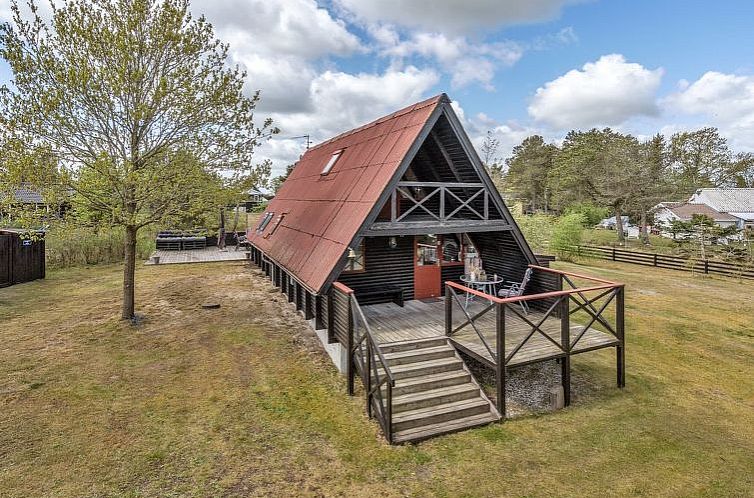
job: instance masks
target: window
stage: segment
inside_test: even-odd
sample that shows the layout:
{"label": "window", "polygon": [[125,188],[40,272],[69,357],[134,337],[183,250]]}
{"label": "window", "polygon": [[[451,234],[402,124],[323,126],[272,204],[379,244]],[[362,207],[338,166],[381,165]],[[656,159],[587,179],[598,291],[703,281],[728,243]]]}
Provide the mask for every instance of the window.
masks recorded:
{"label": "window", "polygon": [[341,155],[344,149],[341,149],[334,152],[322,171],[320,175],[327,175],[331,170]]}
{"label": "window", "polygon": [[460,242],[455,234],[447,234],[442,237],[442,259],[443,263],[456,262],[462,262],[462,251]]}
{"label": "window", "polygon": [[274,216],[274,212],[269,212],[265,213],[260,222],[258,226],[256,232],[261,233],[265,229],[273,217]]}
{"label": "window", "polygon": [[348,258],[343,272],[361,272],[365,271],[365,254],[364,241],[362,241],[358,248],[354,249],[349,247],[348,252]]}
{"label": "window", "polygon": [[280,225],[287,212],[284,212],[279,215],[275,223],[271,229],[264,237],[264,238],[268,238],[274,234],[277,229]]}

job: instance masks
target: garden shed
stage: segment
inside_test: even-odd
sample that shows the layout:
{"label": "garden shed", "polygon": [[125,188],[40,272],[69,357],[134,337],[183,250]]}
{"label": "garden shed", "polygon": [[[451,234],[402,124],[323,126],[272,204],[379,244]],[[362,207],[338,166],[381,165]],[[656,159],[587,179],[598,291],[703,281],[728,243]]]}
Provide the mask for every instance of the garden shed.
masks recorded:
{"label": "garden shed", "polygon": [[45,278],[45,244],[43,232],[34,232],[30,234],[26,231],[10,229],[1,229],[0,234],[0,287],[5,287],[38,279]]}

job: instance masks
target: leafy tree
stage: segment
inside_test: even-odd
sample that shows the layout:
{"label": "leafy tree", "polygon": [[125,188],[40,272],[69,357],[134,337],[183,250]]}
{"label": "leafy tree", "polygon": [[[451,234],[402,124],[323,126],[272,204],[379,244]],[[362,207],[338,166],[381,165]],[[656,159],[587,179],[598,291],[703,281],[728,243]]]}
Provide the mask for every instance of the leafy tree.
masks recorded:
{"label": "leafy tree", "polygon": [[[256,127],[253,117],[259,94],[247,98],[242,91],[246,75],[237,67],[227,67],[228,46],[215,39],[212,26],[202,17],[195,19],[188,12],[188,0],[68,0],[54,10],[49,26],[37,13],[36,1],[30,0],[31,20],[23,19],[16,0],[12,0],[13,21],[0,26],[0,55],[9,63],[13,76],[13,84],[0,89],[0,114],[5,131],[4,143],[18,153],[13,161],[51,151],[58,160],[64,185],[75,192],[75,201],[93,216],[125,230],[122,318],[134,318],[135,250],[138,230],[148,225],[158,223],[181,212],[203,191],[208,173],[224,171],[240,177],[248,173],[254,148],[263,137],[274,131],[269,120]],[[31,175],[36,163],[27,161]]]}
{"label": "leafy tree", "polygon": [[295,166],[295,164],[291,164],[286,167],[286,172],[282,175],[280,175],[272,179],[271,185],[274,192],[277,193],[280,188],[287,178],[289,177]]}
{"label": "leafy tree", "polygon": [[583,217],[585,227],[593,227],[609,215],[609,209],[602,207],[596,206],[590,203],[584,202],[575,204],[565,209],[565,214],[577,213]]}
{"label": "leafy tree", "polygon": [[485,166],[489,167],[498,162],[497,154],[500,144],[499,139],[495,138],[491,131],[489,129],[481,146],[482,160]]}
{"label": "leafy tree", "polygon": [[749,153],[738,153],[734,158],[734,164],[733,168],[737,172],[735,180],[736,187],[741,188],[754,188],[754,153],[747,152]]}
{"label": "leafy tree", "polygon": [[639,162],[637,166],[637,175],[633,181],[636,190],[628,208],[640,219],[640,239],[645,245],[650,243],[647,227],[649,218],[653,217],[652,208],[668,196],[673,194],[674,190],[665,140],[662,135],[657,134],[650,140],[641,144]]}
{"label": "leafy tree", "polygon": [[508,187],[524,199],[529,209],[533,211],[541,210],[547,212],[551,207],[549,197],[547,178],[552,168],[554,159],[558,151],[557,147],[552,144],[546,144],[543,138],[537,134],[527,138],[513,149],[512,156],[506,160],[508,171],[506,178]]}
{"label": "leafy tree", "polygon": [[634,137],[617,133],[607,127],[605,130],[573,131],[569,132],[560,151],[555,158],[548,180],[556,205],[562,208],[577,202],[589,202],[599,206],[609,206],[617,218],[616,229],[619,243],[624,241],[624,234],[622,218],[637,195],[637,180],[642,173],[642,153],[640,144]]}
{"label": "leafy tree", "polygon": [[694,131],[688,132],[680,132],[673,135],[670,142],[670,158],[675,174],[679,194],[689,195],[697,189],[707,187],[731,187],[736,185],[737,180],[746,168],[747,164],[746,158],[742,156],[741,161],[737,161],[729,147],[725,138],[721,136],[716,128],[708,127]]}
{"label": "leafy tree", "polygon": [[691,219],[687,221],[677,220],[670,221],[671,231],[675,236],[680,234],[685,238],[693,238],[697,240],[699,244],[701,258],[706,260],[706,245],[716,240],[736,234],[737,230],[736,226],[726,227],[719,227],[711,217],[701,214],[693,214]]}
{"label": "leafy tree", "polygon": [[556,224],[552,234],[551,246],[561,258],[567,259],[572,253],[574,247],[581,244],[585,220],[583,215],[578,213],[571,213],[561,217]]}

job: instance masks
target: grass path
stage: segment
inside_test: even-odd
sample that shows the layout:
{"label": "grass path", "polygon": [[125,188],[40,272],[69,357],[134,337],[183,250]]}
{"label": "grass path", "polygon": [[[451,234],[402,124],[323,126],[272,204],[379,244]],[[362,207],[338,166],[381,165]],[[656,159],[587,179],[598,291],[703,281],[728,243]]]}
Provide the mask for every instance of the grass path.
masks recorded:
{"label": "grass path", "polygon": [[[232,264],[138,268],[137,304],[145,319],[137,328],[118,321],[120,267],[108,266],[51,272],[47,280],[0,289],[0,496],[564,496],[754,496],[754,284],[604,262],[587,267],[564,263],[558,265],[627,282],[627,389],[614,388],[614,357],[606,351],[574,358],[575,379],[593,384],[592,395],[557,413],[530,416],[409,446],[389,447],[379,435],[377,425],[365,417],[362,397],[348,398],[343,379],[317,350],[303,322],[256,271]],[[202,310],[199,305],[208,299],[223,303],[219,310]]]}

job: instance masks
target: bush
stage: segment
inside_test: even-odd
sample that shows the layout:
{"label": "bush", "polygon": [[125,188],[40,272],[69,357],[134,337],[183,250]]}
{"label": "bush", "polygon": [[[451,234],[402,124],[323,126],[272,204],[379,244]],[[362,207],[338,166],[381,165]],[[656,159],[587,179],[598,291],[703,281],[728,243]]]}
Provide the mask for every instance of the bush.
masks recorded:
{"label": "bush", "polygon": [[563,216],[559,219],[554,228],[552,235],[550,247],[554,250],[561,259],[570,259],[572,254],[573,248],[581,244],[584,224],[584,216],[579,213],[572,213]]}
{"label": "bush", "polygon": [[[102,228],[97,230],[86,227],[77,227],[66,224],[59,224],[50,228],[45,237],[46,265],[51,268],[61,268],[66,267],[121,262],[124,258],[124,246],[125,234],[122,228]],[[137,259],[147,259],[154,250],[154,245],[155,232],[143,228],[139,233],[137,244]]]}
{"label": "bush", "polygon": [[600,223],[603,219],[607,218],[610,213],[609,208],[599,207],[589,203],[578,203],[580,204],[575,204],[569,207],[565,210],[565,215],[574,214],[580,214],[584,217],[583,226],[588,227],[592,227]]}
{"label": "bush", "polygon": [[556,219],[555,217],[543,214],[524,215],[522,214],[515,217],[517,222],[530,246],[536,252],[543,252],[549,249],[549,241],[551,240],[553,229]]}

